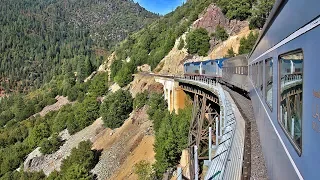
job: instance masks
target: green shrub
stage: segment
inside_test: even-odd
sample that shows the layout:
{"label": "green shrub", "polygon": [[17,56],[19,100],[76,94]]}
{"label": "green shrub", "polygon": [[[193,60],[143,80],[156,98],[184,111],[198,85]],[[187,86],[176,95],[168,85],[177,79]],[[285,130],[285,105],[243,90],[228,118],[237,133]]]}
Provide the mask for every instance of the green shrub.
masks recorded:
{"label": "green shrub", "polygon": [[139,93],[137,94],[133,102],[133,105],[134,109],[139,109],[141,108],[147,103],[148,99],[148,93],[149,92],[145,91],[141,93]]}
{"label": "green shrub", "polygon": [[87,141],[83,141],[79,143],[78,148],[74,148],[71,150],[71,154],[65,159],[62,162],[61,170],[59,174],[55,173],[49,178],[57,178],[74,180],[81,179],[85,180],[89,180],[93,178],[91,173],[90,172],[91,169],[97,164],[95,152],[91,151],[92,144],[89,140]]}
{"label": "green shrub", "polygon": [[228,55],[224,56],[228,58],[235,57],[235,53],[232,47],[229,49],[228,49],[227,54]]}
{"label": "green shrub", "polygon": [[214,37],[219,40],[223,41],[227,40],[229,36],[228,34],[222,26],[218,25],[216,28],[216,30],[214,34]]}
{"label": "green shrub", "polygon": [[181,38],[179,44],[178,49],[181,50],[184,48],[185,44],[184,40],[182,39],[184,38]]}
{"label": "green shrub", "polygon": [[189,33],[186,40],[188,52],[191,54],[197,54],[201,56],[206,56],[210,48],[210,43],[209,45],[210,38],[206,29],[202,28],[199,28]]}
{"label": "green shrub", "polygon": [[44,154],[50,154],[58,150],[62,144],[62,142],[60,138],[57,133],[54,133],[51,137],[51,138],[46,139],[41,142],[40,145],[41,149],[40,147],[40,152]]}
{"label": "green shrub", "polygon": [[125,91],[121,89],[113,93],[108,95],[103,102],[100,108],[100,113],[103,119],[104,123],[105,126],[111,128],[116,128],[120,127],[123,123],[129,116],[133,109],[133,100],[131,95],[129,91]]}
{"label": "green shrub", "polygon": [[248,18],[251,14],[251,8],[254,1],[250,0],[218,0],[217,3],[218,5],[226,15],[229,19],[233,19],[244,20]]}
{"label": "green shrub", "polygon": [[150,180],[152,176],[152,167],[150,163],[144,160],[143,160],[138,163],[134,165],[134,173],[138,175],[138,180]]}
{"label": "green shrub", "polygon": [[252,15],[249,20],[250,24],[249,25],[250,29],[259,28],[259,29],[263,28],[264,25],[272,9],[274,2],[274,0],[257,0],[255,4],[251,11]]}
{"label": "green shrub", "polygon": [[148,105],[149,107],[147,111],[148,114],[150,119],[153,121],[155,131],[158,131],[159,128],[162,120],[164,116],[164,114],[167,110],[167,104],[162,94],[154,93],[152,93],[148,101]]}
{"label": "green shrub", "polygon": [[255,34],[251,31],[249,35],[248,34],[247,38],[245,37],[241,38],[240,41],[239,52],[238,50],[239,54],[246,54],[250,53],[252,49],[255,44],[258,37],[258,33]]}

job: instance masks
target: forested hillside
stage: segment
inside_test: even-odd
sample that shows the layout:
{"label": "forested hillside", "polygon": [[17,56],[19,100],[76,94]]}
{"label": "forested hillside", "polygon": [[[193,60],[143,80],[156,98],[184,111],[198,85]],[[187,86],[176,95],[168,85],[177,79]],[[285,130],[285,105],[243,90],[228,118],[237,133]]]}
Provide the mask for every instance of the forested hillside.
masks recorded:
{"label": "forested hillside", "polygon": [[138,30],[158,17],[158,16],[145,10],[137,4],[130,0],[18,0],[14,1],[8,0],[1,0],[0,5],[0,88],[3,88],[6,92],[27,90],[34,87],[38,88],[44,83],[50,81],[53,76],[63,73],[62,67],[66,67],[73,74],[75,71],[79,81],[81,81],[89,74],[100,65],[103,60],[102,56],[116,44],[125,38],[131,33]]}
{"label": "forested hillside", "polygon": [[[223,11],[230,20],[234,19],[241,20],[249,20],[251,29],[262,28],[272,8],[274,0],[188,0],[183,6],[179,7],[173,12],[163,17],[137,33],[130,36],[116,49],[116,60],[111,67],[111,78],[121,86],[125,86],[132,81],[132,74],[136,72],[136,67],[145,64],[149,64],[153,70],[159,63],[169,52],[173,48],[176,39],[180,37],[185,32],[190,30],[190,27],[194,21],[198,19],[199,14],[203,12],[211,3],[216,3]],[[194,51],[189,49],[190,54],[198,54],[202,56],[206,55],[209,49],[207,45],[200,46]],[[200,35],[193,38],[202,41],[206,41],[208,45],[209,37],[204,37]],[[203,35],[209,36],[208,32],[202,32]],[[224,37],[218,39],[225,40]],[[203,43],[197,42],[195,44],[201,44]]]}
{"label": "forested hillside", "polygon": [[[205,56],[209,50],[209,40],[216,37],[220,42],[228,39],[228,34],[220,25],[214,34],[210,35],[205,29],[193,29],[192,25],[203,11],[212,3],[216,3],[230,19],[249,20],[251,28],[261,28],[273,5],[266,0],[189,0],[175,11],[160,18],[148,12],[130,0],[2,0],[0,4],[0,90],[24,92],[33,88],[37,89],[24,94],[14,93],[7,97],[0,99],[0,179],[46,179],[44,172],[24,172],[22,166],[26,156],[39,146],[40,151],[45,154],[55,152],[64,142],[56,135],[65,129],[71,134],[75,134],[91,124],[101,116],[105,126],[111,128],[117,128],[122,125],[132,111],[144,107],[148,107],[147,114],[152,122],[155,135],[154,149],[156,162],[152,165],[152,173],[145,177],[155,177],[159,179],[168,168],[174,168],[179,162],[182,150],[187,147],[187,140],[191,108],[188,104],[179,114],[169,113],[162,95],[146,92],[138,92],[134,99],[128,90],[120,90],[114,93],[109,92],[109,82],[107,72],[97,72],[90,81],[83,82],[85,78],[101,64],[107,51],[114,51],[116,59],[111,67],[111,80],[123,87],[131,82],[138,65],[149,64],[153,70],[166,55],[170,52],[178,38],[185,33],[189,32],[185,41],[181,37],[179,49],[187,49],[191,56],[196,54]],[[78,147],[73,149],[70,156],[62,162],[61,171],[55,171],[49,175],[47,179],[92,179],[93,175],[91,171],[100,157],[91,148],[91,142],[81,142]],[[49,113],[44,116],[32,116],[40,111],[47,105],[55,103],[57,95],[67,96],[71,104],[64,106],[60,109]],[[252,34],[242,39],[239,53],[249,53],[254,43],[258,34]],[[230,50],[229,57],[236,55]],[[137,33],[131,33],[139,29]]]}

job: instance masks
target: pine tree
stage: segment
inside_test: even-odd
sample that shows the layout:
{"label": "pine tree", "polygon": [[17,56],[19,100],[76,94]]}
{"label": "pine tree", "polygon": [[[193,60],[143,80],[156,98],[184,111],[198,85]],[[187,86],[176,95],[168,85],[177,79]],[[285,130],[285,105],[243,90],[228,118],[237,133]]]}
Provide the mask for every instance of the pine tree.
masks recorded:
{"label": "pine tree", "polygon": [[258,0],[254,5],[251,11],[252,13],[252,15],[250,19],[250,29],[258,28],[261,29],[264,25],[272,9],[274,2],[274,0]]}
{"label": "pine tree", "polygon": [[235,57],[235,53],[232,47],[229,49],[228,49],[227,54],[228,55],[224,56],[228,58]]}

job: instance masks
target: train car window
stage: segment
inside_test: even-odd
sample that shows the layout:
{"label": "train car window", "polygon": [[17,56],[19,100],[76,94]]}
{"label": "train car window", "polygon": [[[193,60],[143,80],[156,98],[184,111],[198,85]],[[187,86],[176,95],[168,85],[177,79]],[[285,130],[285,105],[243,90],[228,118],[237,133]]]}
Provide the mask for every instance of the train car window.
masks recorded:
{"label": "train car window", "polygon": [[273,60],[274,59],[270,58],[265,61],[265,98],[266,102],[272,112],[273,109],[273,91],[272,93],[273,87]]}
{"label": "train car window", "polygon": [[258,84],[261,95],[263,96],[263,65],[264,65],[261,60],[259,63],[259,84]]}
{"label": "train car window", "polygon": [[256,63],[255,66],[255,76],[254,74],[255,80],[255,85],[257,88],[258,84],[258,63]]}
{"label": "train car window", "polygon": [[303,90],[303,54],[301,50],[295,52],[279,56],[279,78],[278,80],[280,89],[279,98],[279,122],[297,151],[299,155],[301,155],[302,141],[302,118]]}
{"label": "train car window", "polygon": [[256,64],[253,64],[253,68],[252,75],[253,83],[256,87]]}

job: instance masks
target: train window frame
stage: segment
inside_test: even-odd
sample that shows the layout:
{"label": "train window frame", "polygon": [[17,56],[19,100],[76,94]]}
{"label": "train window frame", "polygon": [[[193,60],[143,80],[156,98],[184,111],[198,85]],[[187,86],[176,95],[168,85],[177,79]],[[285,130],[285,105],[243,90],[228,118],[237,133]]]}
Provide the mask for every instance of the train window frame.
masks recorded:
{"label": "train window frame", "polygon": [[291,144],[294,148],[299,157],[301,157],[303,148],[302,146],[303,142],[303,125],[302,127],[303,119],[303,110],[304,112],[303,106],[303,102],[304,80],[304,76],[302,75],[302,98],[301,117],[301,125],[300,129],[301,133],[301,147],[297,144],[288,131],[281,122],[282,120],[280,117],[281,109],[280,111],[281,99],[281,57],[287,56],[289,55],[301,53],[302,55],[302,74],[304,73],[304,53],[302,49],[295,49],[297,50],[290,51],[279,55],[278,58],[278,66],[277,64],[278,69],[278,73],[277,82],[278,80],[277,87],[277,111],[278,109],[277,115],[278,123],[281,128]]}
{"label": "train window frame", "polygon": [[255,87],[257,90],[258,84],[258,67],[259,63],[257,62],[256,61],[255,68],[255,77],[254,75],[255,79]]}
{"label": "train window frame", "polygon": [[260,93],[261,97],[264,97],[264,85],[263,87],[264,83],[264,79],[263,81],[264,77],[263,79],[264,75],[264,60],[260,61],[259,60],[258,67],[258,89]]}
{"label": "train window frame", "polygon": [[253,72],[252,77],[253,75],[253,80],[255,88],[256,88],[256,63],[254,63],[253,66]]}
{"label": "train window frame", "polygon": [[[267,86],[268,88],[267,83],[267,74],[266,74],[268,66],[267,67],[267,63],[268,61],[272,61],[272,62],[274,66],[273,58],[271,57],[264,60],[264,78],[265,76],[264,83],[264,90],[265,96],[264,98],[265,102],[269,108],[271,112],[273,112],[274,106],[274,100],[273,102],[274,96],[273,92],[274,84],[273,82],[272,84],[271,89],[272,92],[271,95],[271,104],[268,102],[267,97],[268,99]],[[274,83],[274,75],[275,70],[273,65],[271,73],[272,75],[271,79]]]}

